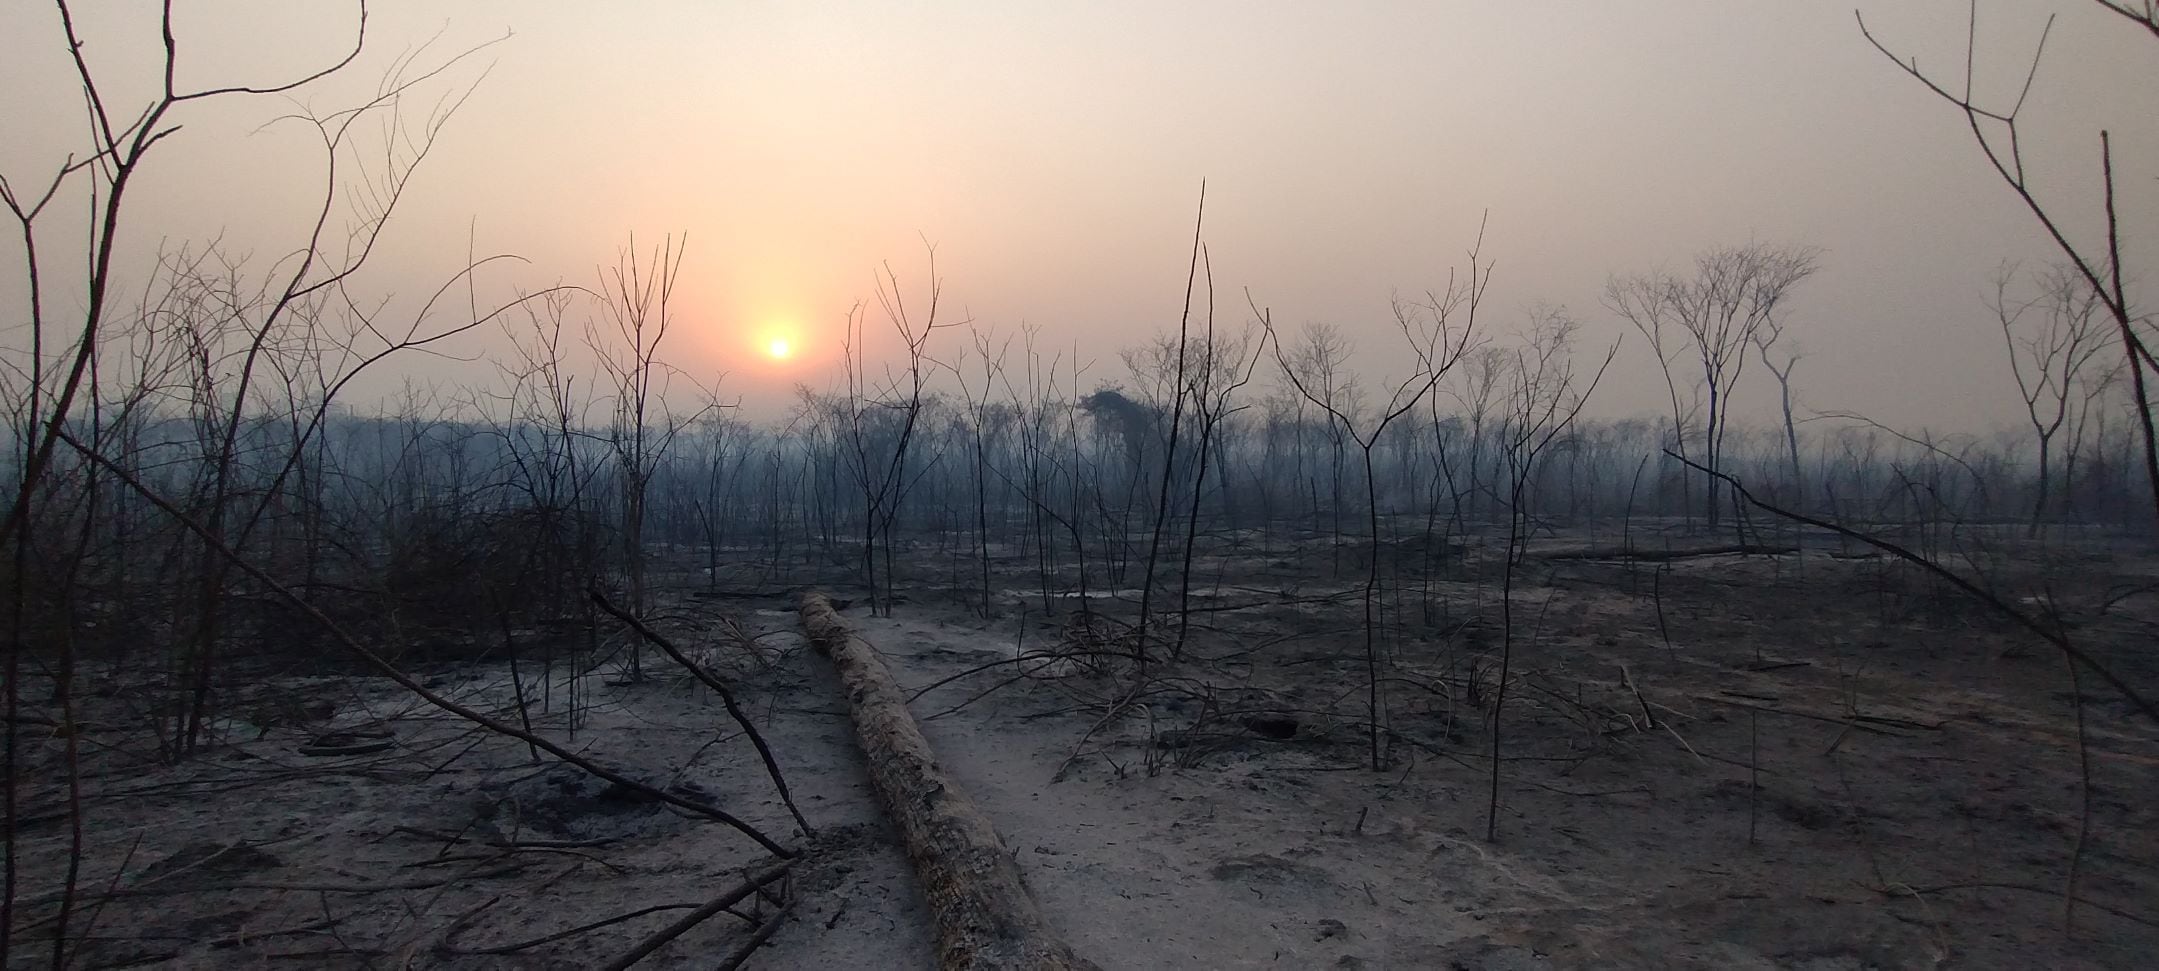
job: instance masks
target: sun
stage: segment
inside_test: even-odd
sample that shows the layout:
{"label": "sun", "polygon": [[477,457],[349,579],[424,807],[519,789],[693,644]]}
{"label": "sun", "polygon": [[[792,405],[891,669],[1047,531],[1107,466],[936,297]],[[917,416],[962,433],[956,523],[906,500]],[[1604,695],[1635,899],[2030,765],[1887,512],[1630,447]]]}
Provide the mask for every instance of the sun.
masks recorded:
{"label": "sun", "polygon": [[788,364],[806,351],[802,330],[792,317],[773,317],[763,321],[744,332],[743,337],[747,338],[744,351],[762,357],[775,366]]}

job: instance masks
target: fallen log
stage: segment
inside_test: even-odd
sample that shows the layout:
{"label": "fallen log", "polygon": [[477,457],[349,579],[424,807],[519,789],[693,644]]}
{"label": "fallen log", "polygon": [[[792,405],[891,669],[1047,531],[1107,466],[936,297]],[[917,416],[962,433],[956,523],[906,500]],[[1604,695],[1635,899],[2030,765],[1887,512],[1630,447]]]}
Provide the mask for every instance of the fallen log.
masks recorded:
{"label": "fallen log", "polygon": [[1096,965],[1074,953],[1047,925],[1012,858],[986,816],[940,767],[907,707],[906,697],[875,650],[855,637],[823,594],[805,593],[800,612],[810,644],[834,663],[846,694],[859,745],[866,757],[873,787],[893,820],[924,889],[937,929],[939,966],[947,971],[1005,969],[1053,971],[1099,971]]}

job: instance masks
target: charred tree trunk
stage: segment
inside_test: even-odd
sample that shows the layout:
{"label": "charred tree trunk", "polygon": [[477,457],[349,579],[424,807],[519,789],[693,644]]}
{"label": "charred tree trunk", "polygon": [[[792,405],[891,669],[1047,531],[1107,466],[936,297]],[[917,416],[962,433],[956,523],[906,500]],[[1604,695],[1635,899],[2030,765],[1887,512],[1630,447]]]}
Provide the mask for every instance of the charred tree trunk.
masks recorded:
{"label": "charred tree trunk", "polygon": [[837,667],[873,784],[894,822],[919,877],[937,925],[939,966],[947,971],[1003,969],[1098,971],[1097,966],[1076,954],[1047,927],[1014,862],[987,818],[936,762],[888,668],[872,647],[855,639],[823,594],[805,594],[800,612],[809,641]]}

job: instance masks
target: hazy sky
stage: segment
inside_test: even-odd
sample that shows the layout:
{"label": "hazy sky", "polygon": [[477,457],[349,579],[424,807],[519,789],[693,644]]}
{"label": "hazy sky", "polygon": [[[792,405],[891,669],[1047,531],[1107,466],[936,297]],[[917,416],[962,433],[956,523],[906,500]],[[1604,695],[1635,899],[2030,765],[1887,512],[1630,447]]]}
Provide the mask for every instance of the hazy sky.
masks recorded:
{"label": "hazy sky", "polygon": [[[589,283],[633,231],[643,244],[686,231],[689,245],[673,361],[757,403],[778,404],[791,382],[829,383],[837,324],[886,259],[910,286],[923,282],[922,236],[935,242],[951,310],[1006,332],[1037,324],[1049,343],[1097,357],[1096,376],[1116,378],[1115,348],[1177,323],[1196,191],[1208,179],[1208,231],[1223,325],[1243,322],[1245,288],[1284,325],[1331,321],[1356,337],[1369,376],[1393,374],[1389,294],[1442,286],[1490,210],[1485,256],[1496,265],[1488,325],[1511,329],[1533,301],[1565,303],[1604,342],[1622,327],[1597,301],[1607,275],[1682,264],[1700,248],[1755,239],[1823,246],[1823,268],[1791,305],[1791,330],[1809,354],[1796,377],[1804,406],[1864,411],[1901,424],[1978,428],[2019,418],[1997,327],[1981,298],[1999,261],[2049,257],[2043,237],[1976,153],[1962,119],[1871,50],[1843,3],[1678,0],[1368,3],[402,3],[371,4],[367,53],[341,82],[308,91],[306,104],[335,109],[374,84],[396,56],[440,33],[430,57],[512,32],[454,79],[480,82],[427,161],[366,285],[406,294],[433,288],[466,250],[517,252],[532,262],[490,275],[492,286]],[[2097,129],[2112,127],[2132,269],[2149,266],[2159,188],[2159,43],[2086,1],[1982,0],[1980,91],[2012,94],[2047,13],[2061,13],[2028,108],[2034,182],[2089,240],[2098,210]],[[308,181],[320,175],[302,127],[261,124],[293,104],[263,97],[178,116],[189,125],[147,167],[126,232],[138,258],[159,239],[224,237],[265,263],[304,232]],[[270,80],[334,56],[353,29],[349,3],[181,3],[182,85]],[[84,141],[56,14],[25,1],[0,8],[0,172],[25,184]],[[115,79],[108,99],[139,104],[156,33],[152,3],[82,3],[88,56]],[[1878,35],[1948,78],[1962,75],[1964,3],[1878,0],[1863,7]],[[1626,349],[1599,411],[1656,412],[1663,394],[1638,343]],[[803,353],[777,366],[752,346],[776,328],[793,331]],[[19,251],[0,243],[0,286],[19,308]]]}

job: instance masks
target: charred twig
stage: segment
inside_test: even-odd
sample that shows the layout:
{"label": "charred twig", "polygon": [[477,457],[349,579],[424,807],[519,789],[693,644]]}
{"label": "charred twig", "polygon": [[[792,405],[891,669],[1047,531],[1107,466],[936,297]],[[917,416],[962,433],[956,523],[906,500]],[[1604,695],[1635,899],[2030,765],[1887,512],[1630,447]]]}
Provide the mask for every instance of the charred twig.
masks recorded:
{"label": "charred twig", "polygon": [[[2061,890],[2032,884],[2009,882],[1968,882],[1918,887],[1875,885],[1867,888],[1888,897],[1909,895],[1914,896],[1960,890],[2015,890],[2050,896],[2060,895]],[[2159,919],[2137,914],[2084,897],[2078,896],[2076,903],[2111,915],[2124,920],[2150,927],[2159,927]]]}
{"label": "charred twig", "polygon": [[[1875,724],[1867,723],[1876,720],[1864,717],[1849,717],[1823,714],[1790,708],[1751,703],[1726,697],[1706,695],[1696,695],[1698,700],[1765,713],[1789,716],[1824,722],[1841,726],[1848,730],[1856,730],[1893,737],[1910,737]],[[1917,727],[1926,727],[1915,723],[1905,723]]]}
{"label": "charred twig", "polygon": [[935,720],[958,712],[1008,686],[1029,678],[1031,673],[1023,672],[1002,680],[954,705],[922,718],[922,721]]}
{"label": "charred twig", "polygon": [[540,937],[508,944],[475,949],[459,948],[446,937],[444,950],[457,955],[503,955],[512,954],[553,943],[651,914],[668,911],[693,909],[699,905],[686,903],[673,903],[650,906],[579,925]]}
{"label": "charred twig", "polygon": [[107,893],[98,899],[89,912],[79,936],[86,939],[93,935],[106,906],[114,898],[110,892],[116,889],[141,845],[142,838],[139,833],[130,844],[126,854],[122,858],[106,887]]}
{"label": "charred twig", "polygon": [[1654,730],[1660,726],[1649,704],[1644,697],[1640,688],[1635,682],[1626,666],[1623,663],[1620,667],[1621,675],[1621,683],[1630,690],[1639,705],[1647,723],[1647,728]]}
{"label": "charred twig", "polygon": [[216,950],[230,949],[254,942],[276,937],[327,932],[336,922],[332,917],[314,919],[292,926],[261,931],[243,932],[204,942],[203,946]]}
{"label": "charred twig", "polygon": [[[581,840],[484,840],[481,845],[506,849],[581,849],[602,847],[620,841],[620,838],[597,838]],[[453,844],[465,840],[463,834],[424,830],[415,827],[400,825],[392,828],[392,833],[403,833]]]}
{"label": "charred twig", "polygon": [[1068,770],[1084,753],[1086,744],[1102,729],[1136,703],[1143,696],[1143,690],[1149,682],[1141,681],[1121,697],[1110,704],[1100,718],[1084,733],[1072,751],[1052,774],[1052,781],[1063,781]]}
{"label": "charred twig", "polygon": [[[907,700],[911,703],[937,689],[976,674],[1007,666],[1022,667],[1028,662],[1041,662],[1044,667],[1050,662],[1063,661],[1081,657],[1093,657],[1127,659],[1131,657],[1130,652],[1094,650],[1060,650],[1053,652],[1042,652],[1019,655],[1011,659],[1003,659],[974,666],[938,680],[914,691]],[[1032,671],[1021,676],[1032,676]]]}
{"label": "charred twig", "polygon": [[1726,544],[1696,548],[1640,549],[1628,547],[1556,551],[1542,555],[1546,560],[1620,560],[1650,562],[1665,562],[1697,557],[1732,555],[1762,555],[1766,556],[1787,555],[1799,552],[1798,546],[1783,545],[1775,546],[1752,544]]}
{"label": "charred twig", "polygon": [[218,893],[238,890],[358,894],[433,889],[445,886],[505,876],[525,869],[525,863],[510,863],[478,871],[456,873],[434,878],[366,883],[239,881],[165,887],[132,887],[109,890],[102,895],[107,899],[200,893]]}
{"label": "charred twig", "polygon": [[718,971],[733,971],[743,965],[777,930],[790,915],[796,904],[795,899],[790,898],[783,904],[741,944],[717,965]]}
{"label": "charred twig", "polygon": [[603,966],[608,971],[622,971],[636,964],[654,951],[710,918],[755,893],[763,886],[785,876],[793,864],[791,860],[782,860],[754,873],[742,883],[648,937],[626,953]]}
{"label": "charred twig", "polygon": [[573,849],[557,847],[541,847],[527,844],[502,847],[498,852],[443,855],[402,865],[401,869],[414,869],[460,862],[492,862],[506,860],[521,852],[550,853],[570,856],[597,864],[618,874],[627,872],[622,866],[612,863],[593,854]]}

